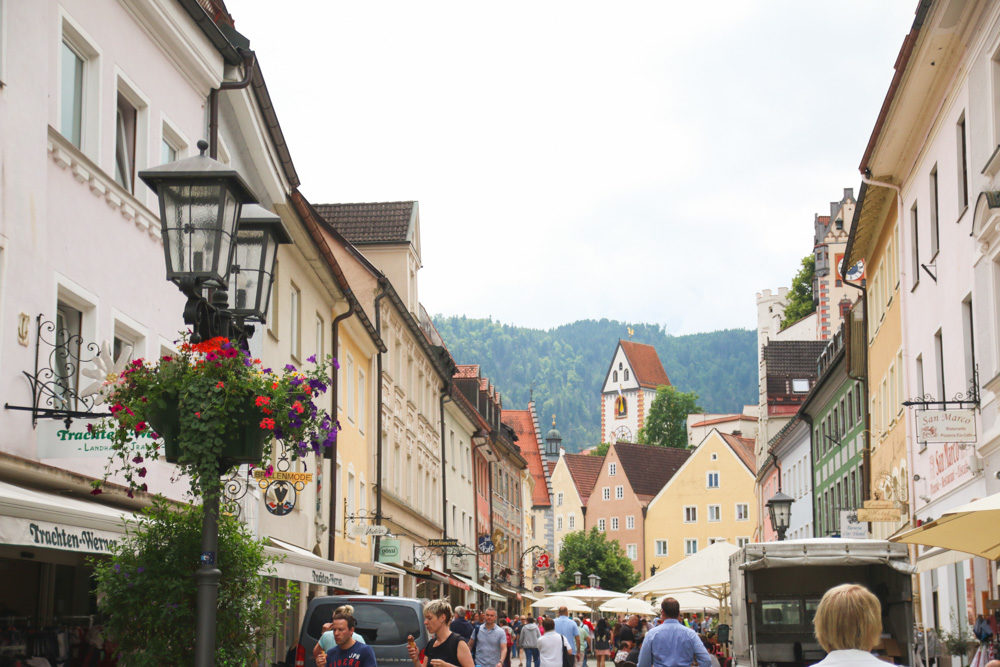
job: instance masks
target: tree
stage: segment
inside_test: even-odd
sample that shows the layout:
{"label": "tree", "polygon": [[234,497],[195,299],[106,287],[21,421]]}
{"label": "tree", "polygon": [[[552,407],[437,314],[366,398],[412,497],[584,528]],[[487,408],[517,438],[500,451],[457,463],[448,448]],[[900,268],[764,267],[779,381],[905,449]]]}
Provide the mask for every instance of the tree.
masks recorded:
{"label": "tree", "polygon": [[639,430],[638,443],[664,447],[687,448],[687,418],[688,414],[704,412],[698,405],[698,395],[694,392],[681,392],[671,385],[659,386],[649,409],[643,428]]}
{"label": "tree", "polygon": [[558,590],[566,590],[575,587],[574,572],[579,571],[583,576],[582,583],[586,586],[588,574],[596,574],[601,577],[601,589],[624,592],[639,581],[639,575],[617,540],[608,542],[605,534],[594,527],[589,532],[582,530],[569,533],[564,536],[559,554],[559,564],[563,569],[557,580]]}
{"label": "tree", "polygon": [[591,456],[605,457],[610,447],[610,443],[601,443],[592,449],[590,453]]}
{"label": "tree", "polygon": [[799,320],[815,311],[815,305],[813,291],[813,281],[815,270],[815,256],[811,254],[802,259],[801,268],[792,281],[788,304],[785,310],[785,316],[781,324],[783,328]]}
{"label": "tree", "polygon": [[[89,562],[94,566],[99,609],[105,618],[104,630],[117,645],[122,662],[134,667],[194,664],[197,586],[194,577],[200,554],[202,511],[200,506],[171,507],[158,501],[136,520],[126,522],[126,535],[113,546],[111,558],[94,558]],[[261,572],[273,572],[273,559],[265,554],[264,548],[236,517],[220,515],[218,561],[222,573],[218,596],[216,664],[221,666],[253,664],[266,638],[279,631],[283,607],[298,597],[297,585],[290,585],[278,595],[272,594],[270,581]]]}

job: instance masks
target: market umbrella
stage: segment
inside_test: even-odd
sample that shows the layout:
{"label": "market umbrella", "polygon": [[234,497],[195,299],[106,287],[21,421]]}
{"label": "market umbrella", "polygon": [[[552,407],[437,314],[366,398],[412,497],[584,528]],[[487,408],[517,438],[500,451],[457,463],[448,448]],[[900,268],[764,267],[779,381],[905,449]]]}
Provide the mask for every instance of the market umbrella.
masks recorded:
{"label": "market umbrella", "polygon": [[987,497],[958,507],[944,513],[940,518],[890,538],[890,541],[939,547],[976,555],[992,560],[1000,559],[1000,492]]}
{"label": "market umbrella", "polygon": [[577,612],[588,612],[592,610],[580,600],[560,595],[551,595],[535,602],[530,606],[542,610],[546,610],[557,609],[564,606],[570,611]]}
{"label": "market umbrella", "polygon": [[635,614],[648,616],[655,615],[657,612],[649,601],[636,598],[621,597],[609,600],[598,607],[598,611],[609,613]]}
{"label": "market umbrella", "polygon": [[671,597],[675,599],[679,602],[681,612],[686,613],[708,612],[717,614],[720,604],[718,599],[695,592],[677,592],[658,597],[655,601],[654,607],[658,610],[663,598],[666,597]]}
{"label": "market umbrella", "polygon": [[600,604],[609,600],[617,598],[627,597],[626,593],[590,587],[575,589],[551,593],[554,596],[565,596],[575,598],[583,602],[590,607],[595,607]]}
{"label": "market umbrella", "polygon": [[726,541],[720,541],[695,554],[688,556],[672,566],[641,582],[628,591],[633,594],[659,595],[683,592],[696,592],[717,600],[721,618],[725,615],[730,595],[729,557],[740,549]]}

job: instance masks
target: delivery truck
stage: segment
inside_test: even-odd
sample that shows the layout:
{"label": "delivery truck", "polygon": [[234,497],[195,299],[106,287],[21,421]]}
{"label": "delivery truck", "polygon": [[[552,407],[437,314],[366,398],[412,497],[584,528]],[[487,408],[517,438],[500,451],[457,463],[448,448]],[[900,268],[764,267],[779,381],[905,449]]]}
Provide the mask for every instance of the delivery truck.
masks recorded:
{"label": "delivery truck", "polygon": [[731,610],[731,638],[734,663],[740,667],[801,667],[821,661],[826,654],[814,636],[813,620],[819,602],[826,589],[845,583],[865,585],[881,601],[883,633],[875,652],[890,664],[913,665],[913,621],[911,577],[912,571],[906,545],[884,541],[831,538],[814,538],[747,545],[730,556]]}

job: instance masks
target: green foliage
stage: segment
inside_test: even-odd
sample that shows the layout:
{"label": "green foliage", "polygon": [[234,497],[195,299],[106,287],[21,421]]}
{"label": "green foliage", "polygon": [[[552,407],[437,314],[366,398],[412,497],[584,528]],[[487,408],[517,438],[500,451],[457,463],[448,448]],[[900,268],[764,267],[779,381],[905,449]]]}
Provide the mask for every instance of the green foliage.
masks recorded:
{"label": "green foliage", "polygon": [[593,456],[604,457],[607,453],[610,448],[610,443],[600,443],[589,454]]}
{"label": "green foliage", "polygon": [[606,319],[579,321],[548,330],[532,329],[501,324],[495,320],[438,316],[433,321],[458,364],[481,364],[482,372],[501,390],[506,408],[523,408],[527,403],[533,386],[538,416],[543,425],[550,424],[551,415],[556,414],[565,449],[574,453],[600,442],[600,391],[618,340],[627,336],[627,325],[635,329],[633,340],[654,345],[673,385],[684,391],[696,391],[705,410],[715,413],[739,413],[744,404],[757,403],[756,331],[735,329],[680,336],[670,335],[659,325],[631,324]]}
{"label": "green foliage", "polygon": [[688,414],[704,412],[697,404],[699,396],[694,392],[681,392],[672,386],[659,386],[645,419],[643,428],[638,433],[638,443],[663,447],[688,448],[686,425]]}
{"label": "green foliage", "polygon": [[569,533],[564,536],[559,554],[559,564],[563,568],[556,585],[558,590],[566,590],[575,586],[574,572],[579,571],[583,576],[582,583],[587,584],[587,575],[596,574],[601,577],[601,589],[623,592],[639,582],[639,575],[617,540],[608,542],[605,534],[595,527],[588,531],[578,531]]}
{"label": "green foliage", "polygon": [[813,281],[815,269],[815,256],[811,254],[803,258],[800,269],[793,279],[789,295],[789,300],[781,326],[785,327],[814,312],[815,306],[813,291]]}
{"label": "green foliage", "polygon": [[[199,562],[202,516],[201,506],[170,507],[161,501],[146,509],[136,521],[128,521],[126,535],[114,546],[111,559],[93,558],[90,563],[95,569],[99,609],[106,617],[105,632],[117,644],[124,663],[134,667],[194,664],[197,586],[194,577]],[[219,545],[217,562],[222,572],[218,601],[216,665],[251,665],[265,639],[281,630],[280,609],[286,601],[271,594],[269,579],[260,573],[273,570],[271,558],[265,555],[263,545],[252,536],[237,518],[222,515],[219,522]],[[297,597],[297,589],[288,592]]]}

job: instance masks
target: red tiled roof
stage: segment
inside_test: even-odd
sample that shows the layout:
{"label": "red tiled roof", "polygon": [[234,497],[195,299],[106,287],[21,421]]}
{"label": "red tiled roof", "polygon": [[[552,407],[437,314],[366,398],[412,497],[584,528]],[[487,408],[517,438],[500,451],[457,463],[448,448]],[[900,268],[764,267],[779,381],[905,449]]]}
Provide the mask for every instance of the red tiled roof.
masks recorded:
{"label": "red tiled roof", "polygon": [[315,208],[325,220],[350,242],[356,245],[363,245],[373,243],[407,243],[411,220],[416,213],[417,202],[413,201],[388,202],[328,204],[315,205]]}
{"label": "red tiled roof", "polygon": [[650,345],[623,340],[619,341],[632,367],[636,380],[641,386],[654,389],[662,385],[671,385],[670,381],[658,355],[654,347]]}
{"label": "red tiled roof", "polygon": [[586,505],[602,469],[604,457],[576,454],[565,454],[564,458],[567,466],[583,504]]}
{"label": "red tiled roof", "polygon": [[477,364],[472,364],[468,365],[456,365],[457,370],[453,377],[455,378],[472,379],[478,378],[480,373],[480,366]]}
{"label": "red tiled roof", "polygon": [[753,439],[722,433],[720,435],[732,449],[752,473],[755,470],[754,441]]}
{"label": "red tiled roof", "polygon": [[657,494],[691,455],[691,450],[676,448],[624,443],[620,442],[613,445],[626,476],[635,495],[650,499]]}
{"label": "red tiled roof", "polygon": [[757,422],[758,420],[757,416],[752,416],[740,414],[734,414],[732,415],[726,415],[726,416],[694,423],[690,426],[693,428],[698,427],[708,426],[721,423],[744,420]]}
{"label": "red tiled roof", "polygon": [[535,428],[535,420],[530,409],[525,410],[501,410],[501,420],[513,429],[517,437],[516,443],[519,447],[522,455],[527,462],[529,471],[534,480],[534,487],[532,501],[533,506],[550,506],[551,502],[548,491],[547,481]]}

